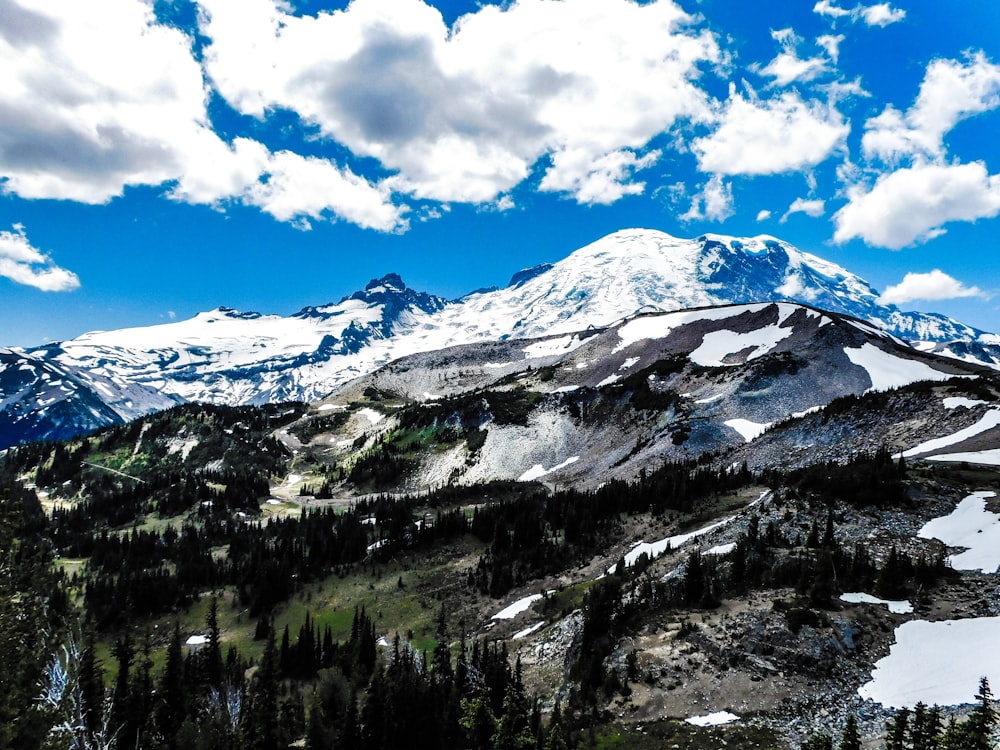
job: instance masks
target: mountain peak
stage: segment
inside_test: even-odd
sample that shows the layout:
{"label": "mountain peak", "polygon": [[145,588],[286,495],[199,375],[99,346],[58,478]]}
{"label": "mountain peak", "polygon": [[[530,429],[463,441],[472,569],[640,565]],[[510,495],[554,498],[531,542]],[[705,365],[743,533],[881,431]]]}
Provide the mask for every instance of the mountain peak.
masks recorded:
{"label": "mountain peak", "polygon": [[403,292],[407,290],[407,287],[400,276],[396,273],[388,273],[380,278],[372,279],[365,287],[365,292],[378,292],[384,289],[388,291]]}

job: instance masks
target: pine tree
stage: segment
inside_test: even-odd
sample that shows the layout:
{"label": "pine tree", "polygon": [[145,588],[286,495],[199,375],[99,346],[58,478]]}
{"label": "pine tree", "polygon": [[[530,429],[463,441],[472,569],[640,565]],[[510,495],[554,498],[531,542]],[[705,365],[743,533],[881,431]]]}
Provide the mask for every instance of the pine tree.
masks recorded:
{"label": "pine tree", "polygon": [[222,683],[223,665],[218,618],[218,600],[214,595],[210,601],[209,607],[206,617],[206,626],[208,633],[207,641],[203,652],[205,661],[205,674],[207,685],[218,688]]}
{"label": "pine tree", "polygon": [[278,705],[279,671],[277,648],[272,628],[266,643],[265,649],[251,686],[251,719],[248,723],[249,734],[246,745],[254,750],[277,750],[280,746],[279,740]]}
{"label": "pine tree", "polygon": [[991,737],[997,723],[997,713],[993,706],[993,698],[990,686],[987,678],[982,676],[976,697],[977,703],[970,713],[963,727],[967,750],[991,750]]}
{"label": "pine tree", "polygon": [[167,648],[166,661],[158,692],[157,723],[160,734],[169,741],[176,735],[186,716],[186,707],[184,677],[184,661],[179,623],[175,622],[174,630]]}
{"label": "pine tree", "polygon": [[848,714],[846,723],[838,746],[838,750],[861,750],[861,739],[856,717],[852,714]]}

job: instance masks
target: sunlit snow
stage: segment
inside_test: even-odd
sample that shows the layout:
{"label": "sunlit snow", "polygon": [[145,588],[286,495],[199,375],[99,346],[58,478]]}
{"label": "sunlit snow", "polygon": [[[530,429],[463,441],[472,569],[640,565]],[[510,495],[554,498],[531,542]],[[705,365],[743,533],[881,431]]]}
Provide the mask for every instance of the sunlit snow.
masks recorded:
{"label": "sunlit snow", "polygon": [[1000,649],[995,648],[1000,639],[1000,616],[935,622],[916,620],[902,624],[895,631],[896,642],[891,646],[889,655],[876,662],[871,681],[861,686],[858,691],[860,696],[893,708],[913,707],[919,701],[929,705],[950,706],[974,702],[980,679],[985,676],[994,684],[1000,684]]}
{"label": "sunlit snow", "polygon": [[533,481],[538,479],[548,474],[555,472],[572,464],[579,460],[579,456],[573,456],[556,465],[549,469],[545,469],[542,464],[536,464],[519,476],[517,480],[522,482]]}
{"label": "sunlit snow", "polygon": [[534,624],[516,633],[512,636],[512,640],[520,640],[532,634],[540,629],[545,625],[544,621]]}
{"label": "sunlit snow", "polygon": [[890,612],[898,614],[908,614],[913,612],[912,604],[907,600],[887,600],[876,597],[866,593],[853,592],[851,593],[845,593],[840,596],[840,600],[848,603],[852,603],[856,604],[860,603],[882,605],[887,606]]}
{"label": "sunlit snow", "polygon": [[367,407],[358,410],[358,414],[366,418],[373,425],[378,423],[386,416],[375,410]]}
{"label": "sunlit snow", "polygon": [[988,402],[981,400],[971,399],[964,397],[947,397],[943,399],[943,405],[945,409],[966,408],[973,408],[980,405],[987,405]]}
{"label": "sunlit snow", "polygon": [[[730,516],[694,531],[676,535],[651,543],[641,541],[635,544],[632,548],[624,557],[625,567],[632,567],[642,555],[646,555],[652,560],[670,550],[679,548],[692,539],[696,538],[722,527],[731,522],[737,516]],[[617,566],[617,564],[607,568],[607,574],[612,574]]]}
{"label": "sunlit snow", "polygon": [[963,462],[976,463],[986,465],[1000,466],[1000,449],[993,449],[981,451],[952,453],[942,454],[923,457],[927,460],[947,462]]}
{"label": "sunlit snow", "polygon": [[930,380],[937,381],[951,379],[955,374],[942,372],[931,367],[925,363],[902,358],[888,353],[869,343],[865,343],[859,348],[844,348],[845,353],[853,364],[865,368],[872,382],[872,390],[887,390],[904,386],[916,382]]}
{"label": "sunlit snow", "polygon": [[720,711],[705,715],[692,717],[685,719],[686,723],[696,726],[703,727],[724,725],[739,720],[739,716],[726,711]]}
{"label": "sunlit snow", "polygon": [[1000,426],[1000,410],[994,409],[983,415],[977,423],[947,436],[928,440],[902,453],[903,458],[939,450],[946,447],[960,443],[993,428]]}
{"label": "sunlit snow", "polygon": [[757,423],[744,419],[734,419],[726,420],[724,424],[738,432],[744,439],[748,443],[761,435],[770,427],[772,423]]}
{"label": "sunlit snow", "polygon": [[701,345],[690,354],[689,358],[698,365],[713,367],[726,366],[724,360],[730,355],[752,348],[754,349],[746,356],[746,360],[752,360],[769,352],[782,340],[792,334],[793,329],[772,325],[745,333],[741,333],[725,330],[712,332],[705,335]]}
{"label": "sunlit snow", "polygon": [[1000,516],[986,509],[986,500],[997,494],[990,491],[978,491],[964,498],[951,514],[928,521],[918,532],[918,538],[935,538],[952,547],[965,547],[966,551],[949,557],[949,563],[957,570],[979,570],[985,572],[996,572],[1000,567]]}
{"label": "sunlit snow", "polygon": [[543,594],[534,594],[522,598],[509,605],[492,616],[491,619],[497,620],[506,619],[512,619],[521,613],[529,609],[533,603],[543,598]]}

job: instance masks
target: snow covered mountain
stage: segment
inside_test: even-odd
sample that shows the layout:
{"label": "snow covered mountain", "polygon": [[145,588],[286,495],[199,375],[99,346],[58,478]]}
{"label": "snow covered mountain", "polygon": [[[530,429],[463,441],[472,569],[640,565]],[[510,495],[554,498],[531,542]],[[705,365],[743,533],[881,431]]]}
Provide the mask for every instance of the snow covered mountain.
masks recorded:
{"label": "snow covered mountain", "polygon": [[[606,327],[640,312],[681,310],[699,306],[791,300],[867,320],[922,349],[1000,367],[1000,336],[979,331],[943,316],[904,312],[878,303],[878,293],[863,279],[838,266],[771,237],[737,238],[711,234],[684,240],[654,230],[621,230],[574,252],[556,264],[545,264],[516,273],[506,288],[476,292],[453,302],[408,288],[395,273],[373,281],[363,290],[332,304],[306,308],[288,317],[241,312],[221,307],[185,321],[150,327],[91,333],[26,353],[41,361],[114,384],[119,392],[133,387],[169,400],[256,405],[281,400],[317,400],[341,384],[402,356],[473,342],[532,337]],[[163,408],[133,397],[140,410]],[[13,396],[5,387],[0,393],[4,404]]]}

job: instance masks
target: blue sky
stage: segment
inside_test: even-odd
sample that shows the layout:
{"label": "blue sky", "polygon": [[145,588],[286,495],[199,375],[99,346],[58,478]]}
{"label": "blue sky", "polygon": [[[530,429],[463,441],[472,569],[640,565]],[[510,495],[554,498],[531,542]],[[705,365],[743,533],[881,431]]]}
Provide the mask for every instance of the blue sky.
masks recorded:
{"label": "blue sky", "polygon": [[987,330],[1000,330],[1000,268],[996,248],[1000,221],[1000,5],[993,0],[885,2],[682,0],[520,0],[501,4],[404,0],[278,2],[274,0],[0,0],[0,218],[0,345],[32,346],[94,330],[166,322],[221,305],[282,315],[337,299],[394,270],[411,286],[450,297],[506,281],[519,268],[555,260],[617,228],[650,226],[677,236],[772,234],[862,275],[902,308],[940,311]]}

